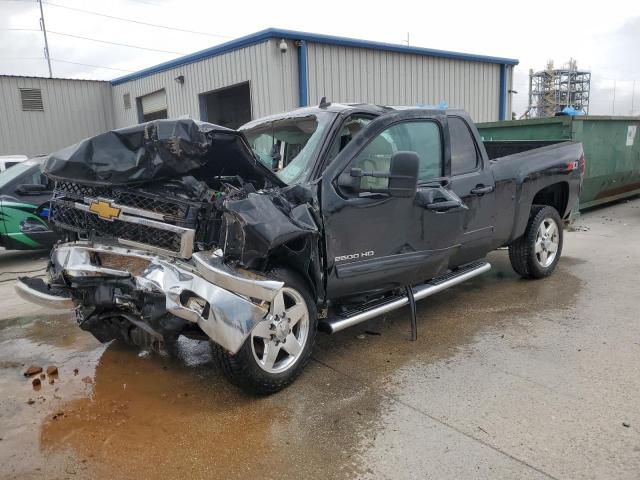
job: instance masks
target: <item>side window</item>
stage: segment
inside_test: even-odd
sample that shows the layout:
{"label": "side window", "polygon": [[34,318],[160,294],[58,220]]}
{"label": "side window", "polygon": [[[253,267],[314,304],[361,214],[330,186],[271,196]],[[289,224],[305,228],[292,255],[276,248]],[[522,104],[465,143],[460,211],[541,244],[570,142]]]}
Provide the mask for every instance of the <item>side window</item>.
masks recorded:
{"label": "side window", "polygon": [[[388,172],[390,168],[390,161],[393,154],[399,151],[412,151],[417,153],[420,159],[419,180],[423,181],[442,176],[442,149],[440,131],[438,125],[432,121],[409,121],[390,126],[374,138],[358,155],[353,166],[360,168],[364,171]],[[362,177],[362,187],[386,188],[389,179],[381,178]]]}
{"label": "side window", "polygon": [[25,176],[20,183],[25,184],[31,184],[48,185],[48,178],[38,169]]}
{"label": "side window", "polygon": [[325,161],[325,168],[334,160],[338,153],[342,151],[358,133],[372,121],[374,117],[364,114],[355,114],[349,116],[343,123],[339,131],[334,139],[327,153]]}
{"label": "side window", "polygon": [[39,168],[30,168],[25,172],[23,172],[14,179],[13,181],[16,187],[22,185],[28,184],[29,185],[44,185],[49,190],[53,190],[53,182],[47,177],[43,174]]}
{"label": "side window", "polygon": [[478,166],[478,153],[472,136],[466,123],[461,118],[455,117],[449,117],[448,121],[449,127],[451,147],[451,167],[453,176],[471,172],[475,170]]}

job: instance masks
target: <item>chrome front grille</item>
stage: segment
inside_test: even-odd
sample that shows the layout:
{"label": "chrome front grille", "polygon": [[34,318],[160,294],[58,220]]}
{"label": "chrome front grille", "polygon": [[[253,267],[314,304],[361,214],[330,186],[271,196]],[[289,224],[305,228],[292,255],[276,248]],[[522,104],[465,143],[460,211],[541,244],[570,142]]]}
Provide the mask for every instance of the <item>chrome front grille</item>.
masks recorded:
{"label": "chrome front grille", "polygon": [[72,182],[64,182],[56,183],[56,196],[82,201],[87,198],[106,198],[111,200],[115,203],[163,215],[182,219],[187,217],[189,213],[190,203],[179,199],[168,201],[164,200],[157,195],[147,194],[137,192],[133,192],[129,189],[122,187],[116,187],[85,185]]}
{"label": "chrome front grille", "polygon": [[[112,239],[121,244],[151,251],[174,257],[189,258],[193,251],[197,206],[188,202],[149,194],[128,191],[124,188],[116,188],[97,186],[90,186],[68,182],[59,182],[55,188],[48,219],[58,227],[73,231],[90,238],[105,237]],[[97,202],[105,204],[117,214],[110,218],[102,217],[91,208]]]}

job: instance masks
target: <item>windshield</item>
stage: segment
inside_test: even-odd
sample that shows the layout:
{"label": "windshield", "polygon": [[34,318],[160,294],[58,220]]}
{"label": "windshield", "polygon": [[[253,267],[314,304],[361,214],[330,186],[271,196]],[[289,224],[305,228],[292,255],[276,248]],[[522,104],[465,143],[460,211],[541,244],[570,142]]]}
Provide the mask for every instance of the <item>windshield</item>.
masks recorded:
{"label": "windshield", "polygon": [[263,123],[243,131],[251,147],[262,163],[274,171],[283,182],[290,184],[300,181],[304,175],[313,165],[313,161],[320,143],[326,131],[334,117],[333,113],[326,112],[304,116],[284,118]]}
{"label": "windshield", "polygon": [[0,189],[1,189],[24,173],[38,163],[34,161],[23,161],[9,168],[0,174]]}

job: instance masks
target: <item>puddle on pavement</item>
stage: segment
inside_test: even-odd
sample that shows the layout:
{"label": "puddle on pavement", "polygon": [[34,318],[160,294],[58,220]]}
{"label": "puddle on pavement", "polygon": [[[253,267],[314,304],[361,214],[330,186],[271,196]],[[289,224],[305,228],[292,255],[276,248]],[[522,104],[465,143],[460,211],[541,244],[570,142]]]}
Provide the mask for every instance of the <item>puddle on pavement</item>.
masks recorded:
{"label": "puddle on pavement", "polygon": [[[555,274],[541,281],[520,279],[511,269],[506,250],[491,253],[489,257],[492,268],[490,272],[417,303],[417,317],[418,339],[414,342],[409,341],[410,334],[409,309],[405,308],[331,336],[319,336],[314,357],[335,367],[339,370],[360,379],[366,383],[397,383],[405,368],[418,367],[439,362],[451,362],[455,358],[464,358],[470,347],[486,338],[502,336],[507,328],[517,326],[517,330],[524,340],[536,326],[530,323],[532,318],[549,317],[558,311],[571,309],[575,304],[582,282],[570,272],[571,266],[582,261],[564,256]],[[361,358],[367,358],[366,368],[361,368],[359,364]]]}
{"label": "puddle on pavement", "polygon": [[[390,445],[380,440],[389,429],[388,401],[362,385],[321,364],[326,363],[367,383],[398,382],[407,367],[454,358],[479,336],[497,334],[506,326],[522,320],[544,298],[546,310],[562,309],[573,303],[580,282],[561,266],[557,274],[543,282],[517,281],[500,251],[492,260],[495,268],[487,275],[418,304],[418,342],[408,342],[408,315],[404,310],[332,337],[319,335],[319,346],[304,375],[289,389],[268,398],[248,397],[226,382],[212,362],[208,343],[183,340],[180,345],[180,358],[138,357],[138,351],[114,342],[106,347],[78,328],[68,315],[0,321],[0,462],[7,478],[71,476],[75,478],[162,477],[244,477],[277,471],[281,478],[306,476],[347,477],[370,474],[375,458],[384,463],[384,449]],[[60,373],[53,386],[45,380],[37,393],[21,372],[32,363],[58,366]]]}
{"label": "puddle on pavement", "polygon": [[[174,477],[185,475],[190,478],[245,478],[250,475],[265,476],[263,472],[278,472],[282,478],[324,474],[328,478],[339,472],[357,472],[358,468],[350,450],[359,444],[355,439],[347,440],[355,429],[346,422],[343,428],[338,424],[345,417],[358,419],[357,412],[345,413],[345,409],[355,408],[349,400],[343,405],[345,393],[339,385],[333,386],[331,414],[317,410],[326,400],[328,387],[323,375],[311,374],[296,387],[267,398],[258,398],[245,395],[226,382],[211,361],[208,343],[185,340],[180,344],[181,359],[139,357],[135,351],[114,342],[103,353],[96,367],[92,395],[63,403],[55,414],[46,416],[41,429],[41,447],[45,455],[68,449],[74,452],[73,469],[92,478],[120,478],[124,476],[142,478]],[[334,462],[327,467],[326,454],[331,448],[335,449]],[[328,437],[333,445],[320,451],[317,444],[327,442]]]}
{"label": "puddle on pavement", "polygon": [[[47,458],[41,453],[39,444],[40,428],[43,418],[68,399],[86,394],[86,385],[79,380],[85,376],[93,376],[96,363],[105,347],[78,329],[73,318],[69,314],[26,317],[0,321],[0,439],[0,463],[3,467],[0,477],[17,478],[27,478],[32,475],[41,475],[47,471],[55,475],[64,474],[64,455],[54,455]],[[42,378],[40,388],[32,387],[32,378],[26,378],[23,374],[27,367],[35,364],[45,369],[50,365],[58,366],[58,375]],[[74,375],[74,369],[78,369],[78,374]],[[48,383],[51,377],[54,383]]]}
{"label": "puddle on pavement", "polygon": [[[348,392],[336,384],[331,390],[318,366],[309,365],[310,376],[302,378],[295,388],[267,398],[250,397],[228,384],[214,365],[208,343],[181,339],[178,358],[140,357],[137,350],[116,342],[104,346],[78,328],[68,315],[24,318],[0,322],[0,462],[3,466],[0,478],[122,478],[211,477],[229,478],[274,471],[298,478],[301,472],[316,475],[358,471],[350,449],[359,442],[346,440],[355,430],[342,416],[360,420],[348,396],[353,395],[356,402],[360,400],[358,392]],[[36,392],[22,373],[30,364],[58,366],[59,374],[51,386],[46,377]],[[335,448],[334,462],[327,467],[325,453]],[[318,407],[331,400],[330,413],[319,413]],[[317,445],[332,438],[325,450],[318,450]],[[373,411],[376,405],[365,407]]]}

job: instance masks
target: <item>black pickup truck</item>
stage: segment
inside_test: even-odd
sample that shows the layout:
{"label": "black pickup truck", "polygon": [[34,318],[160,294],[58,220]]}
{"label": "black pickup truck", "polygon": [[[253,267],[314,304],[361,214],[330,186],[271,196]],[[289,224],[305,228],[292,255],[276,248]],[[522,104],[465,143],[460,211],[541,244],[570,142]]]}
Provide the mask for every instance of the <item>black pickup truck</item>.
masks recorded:
{"label": "black pickup truck", "polygon": [[190,120],[161,120],[101,134],[47,157],[43,172],[56,182],[48,218],[70,241],[53,247],[47,281],[24,277],[16,284],[17,293],[36,303],[75,310],[79,325],[103,342],[117,339],[163,351],[173,350],[180,335],[211,340],[222,370],[232,382],[251,392],[272,393],[291,383],[308,362],[317,330],[335,332],[408,304],[415,338],[415,302],[491,269],[484,256],[498,247],[508,246],[512,267],[524,278],[543,278],[554,271],[562,251],[563,223],[578,200],[585,167],[581,143],[483,142],[468,115],[459,110],[323,103],[319,105],[254,121],[237,131]]}

